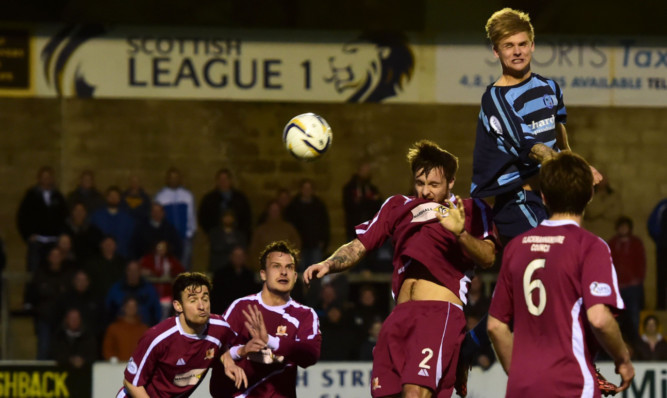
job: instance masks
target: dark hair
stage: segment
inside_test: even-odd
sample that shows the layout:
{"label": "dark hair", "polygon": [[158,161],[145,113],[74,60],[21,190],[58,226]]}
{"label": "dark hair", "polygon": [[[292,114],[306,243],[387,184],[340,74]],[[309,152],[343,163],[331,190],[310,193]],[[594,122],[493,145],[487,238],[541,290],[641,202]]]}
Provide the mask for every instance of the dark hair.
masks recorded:
{"label": "dark hair", "polygon": [[281,240],[279,241],[275,241],[267,245],[264,249],[260,254],[259,260],[260,264],[260,269],[266,269],[266,261],[269,254],[273,252],[278,252],[288,254],[294,259],[295,269],[297,265],[298,267],[299,250],[293,247],[288,241]]}
{"label": "dark hair", "polygon": [[108,187],[105,192],[105,195],[108,195],[110,192],[114,191],[118,193],[120,195],[122,195],[122,192],[120,188],[116,185],[112,185]]}
{"label": "dark hair", "polygon": [[593,178],[590,166],[581,156],[571,152],[561,152],[542,164],[540,172],[540,187],[545,199],[545,204],[552,213],[572,214],[579,215],[583,213],[593,194]]}
{"label": "dark hair", "polygon": [[643,325],[644,329],[645,329],[648,323],[651,319],[655,321],[657,327],[661,326],[660,325],[660,322],[656,315],[649,315],[645,317],[643,321]]}
{"label": "dark hair", "polygon": [[216,179],[220,177],[220,175],[225,174],[230,178],[232,178],[232,174],[230,169],[226,168],[220,168],[216,173]]}
{"label": "dark hair", "polygon": [[458,168],[458,158],[452,154],[438,146],[435,142],[428,140],[421,140],[414,143],[407,152],[407,159],[411,166],[411,168],[414,176],[418,170],[423,169],[423,174],[428,175],[432,169],[442,169],[447,181],[451,182],[454,178]]}
{"label": "dark hair", "polygon": [[189,287],[198,288],[206,286],[211,293],[212,288],[212,283],[210,279],[206,274],[199,272],[183,272],[176,277],[173,283],[173,299],[182,303],[182,292],[189,288]]}
{"label": "dark hair", "polygon": [[41,166],[38,170],[37,176],[40,177],[43,173],[48,172],[53,175],[54,173],[55,175],[54,169],[50,166]]}
{"label": "dark hair", "polygon": [[626,216],[621,216],[616,220],[615,227],[617,230],[621,225],[626,224],[629,226],[630,231],[632,231],[633,227],[633,223],[632,219]]}

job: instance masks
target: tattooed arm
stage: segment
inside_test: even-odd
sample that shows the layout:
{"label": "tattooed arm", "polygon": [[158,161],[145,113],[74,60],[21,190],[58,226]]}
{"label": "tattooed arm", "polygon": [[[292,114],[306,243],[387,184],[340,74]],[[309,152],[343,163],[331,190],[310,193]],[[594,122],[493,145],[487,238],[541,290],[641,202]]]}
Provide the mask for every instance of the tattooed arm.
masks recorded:
{"label": "tattooed arm", "polygon": [[321,278],[330,273],[335,273],[344,271],[350,268],[360,261],[366,255],[366,249],[359,239],[355,239],[340,247],[327,259],[319,263],[310,266],[304,271],[303,278],[305,283],[308,284],[313,278]]}

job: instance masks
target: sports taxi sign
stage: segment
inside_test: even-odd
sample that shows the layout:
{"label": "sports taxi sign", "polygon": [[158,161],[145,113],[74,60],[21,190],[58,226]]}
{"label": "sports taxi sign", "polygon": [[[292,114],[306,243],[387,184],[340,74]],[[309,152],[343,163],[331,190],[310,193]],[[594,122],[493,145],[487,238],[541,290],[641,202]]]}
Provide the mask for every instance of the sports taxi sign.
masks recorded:
{"label": "sports taxi sign", "polygon": [[[28,96],[96,98],[218,99],[225,100],[320,102],[390,102],[413,103],[478,104],[485,87],[499,77],[500,67],[482,34],[469,40],[400,33],[240,30],[80,25],[0,29],[0,96]],[[667,36],[650,40],[632,37],[556,37],[538,36],[533,60],[533,70],[558,82],[563,89],[567,105],[667,107]]]}

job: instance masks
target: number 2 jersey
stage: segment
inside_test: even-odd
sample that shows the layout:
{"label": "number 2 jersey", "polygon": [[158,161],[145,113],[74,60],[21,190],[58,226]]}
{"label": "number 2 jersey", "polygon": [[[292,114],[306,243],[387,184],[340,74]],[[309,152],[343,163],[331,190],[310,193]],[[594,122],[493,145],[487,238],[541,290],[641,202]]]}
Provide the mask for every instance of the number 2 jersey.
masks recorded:
{"label": "number 2 jersey", "polygon": [[513,324],[514,340],[507,389],[507,397],[561,396],[566,397],[599,397],[600,393],[597,387],[593,362],[598,346],[587,319],[586,311],[595,304],[605,304],[613,310],[623,309],[624,305],[618,289],[616,274],[607,244],[600,238],[580,227],[574,221],[564,220],[557,221],[545,220],[537,227],[515,238],[506,246],[502,265],[488,314],[507,324]]}
{"label": "number 2 jersey", "polygon": [[[455,235],[443,227],[436,217],[436,211],[445,214],[446,205],[409,196],[397,195],[388,198],[373,219],[357,226],[355,230],[358,238],[367,250],[377,249],[391,236],[394,251],[393,263],[392,292],[396,298],[405,277],[405,273],[413,259],[425,266],[433,277],[441,284],[457,295],[463,303],[467,303],[466,296],[471,278],[474,262],[463,250]],[[492,218],[490,207],[482,199],[463,199],[465,211],[465,230],[475,238],[497,242],[497,234]],[[450,200],[457,206],[455,198],[451,195]]]}

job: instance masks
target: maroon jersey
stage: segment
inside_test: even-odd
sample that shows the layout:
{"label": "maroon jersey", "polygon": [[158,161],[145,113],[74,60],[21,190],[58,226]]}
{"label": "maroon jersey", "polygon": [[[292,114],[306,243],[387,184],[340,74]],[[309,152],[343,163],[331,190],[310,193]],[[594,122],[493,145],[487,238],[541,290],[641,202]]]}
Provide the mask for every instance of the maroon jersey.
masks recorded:
{"label": "maroon jersey", "polygon": [[608,246],[602,239],[581,228],[573,221],[554,221],[546,220],[539,226],[513,239],[506,247],[503,258],[503,262],[491,304],[489,314],[507,324],[513,322],[514,340],[506,396],[524,397],[553,396],[555,391],[560,396],[599,397],[593,360],[597,346],[585,312],[593,305],[604,304],[614,309],[622,309],[624,305],[618,290],[617,279]]}
{"label": "maroon jersey", "polygon": [[[423,264],[440,283],[459,296],[463,303],[467,302],[466,297],[474,264],[472,260],[462,249],[455,235],[440,225],[435,212],[444,212],[446,205],[423,199],[399,195],[388,198],[373,219],[357,226],[356,231],[357,237],[368,251],[381,246],[391,236],[394,249],[392,289],[395,298],[405,278],[405,271],[413,259]],[[491,209],[482,199],[464,199],[465,215],[465,230],[477,239],[487,239],[497,242],[497,233],[493,223]],[[456,205],[454,195],[450,199]]]}
{"label": "maroon jersey", "polygon": [[316,363],[320,355],[321,337],[318,317],[313,309],[298,303],[291,299],[283,306],[270,306],[262,302],[261,293],[238,299],[232,303],[223,316],[238,334],[237,343],[241,345],[252,339],[245,325],[245,318],[242,311],[252,305],[257,306],[261,312],[269,335],[269,345],[274,357],[273,363],[263,363],[245,358],[241,359],[235,363],[245,370],[248,380],[248,388],[244,390],[237,390],[230,379],[226,377],[220,363],[214,365],[210,384],[210,392],[213,397],[230,397],[234,396],[251,397],[296,397],[296,388],[297,366],[305,368]]}
{"label": "maroon jersey", "polygon": [[[218,315],[211,315],[206,328],[201,335],[188,334],[182,328],[179,317],[171,317],[148,330],[141,338],[127,365],[124,375],[126,380],[136,386],[143,386],[150,397],[188,397],[204,377],[211,363],[220,362],[219,357],[236,336],[229,324]],[[117,394],[117,398],[130,396],[124,388]]]}
{"label": "maroon jersey", "polygon": [[269,336],[269,345],[275,358],[272,363],[263,363],[243,358],[235,363],[245,371],[248,378],[248,387],[244,390],[237,390],[230,379],[225,374],[221,364],[214,365],[211,377],[210,392],[213,397],[296,397],[296,382],[297,366],[304,368],[314,364],[319,359],[322,340],[319,322],[314,310],[291,299],[284,305],[273,307],[262,303],[262,292],[238,299],[231,304],[224,315],[232,328],[238,332],[237,343],[241,345],[247,343],[251,338],[245,325],[245,318],[242,311],[252,305],[257,306],[262,313]]}

